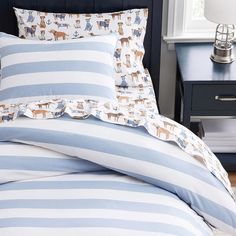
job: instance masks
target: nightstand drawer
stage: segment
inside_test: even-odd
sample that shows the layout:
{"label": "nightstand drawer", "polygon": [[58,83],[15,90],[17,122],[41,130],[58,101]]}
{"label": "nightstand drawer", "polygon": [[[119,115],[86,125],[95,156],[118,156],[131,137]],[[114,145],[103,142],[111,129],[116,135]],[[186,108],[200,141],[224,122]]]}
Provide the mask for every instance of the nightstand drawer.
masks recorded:
{"label": "nightstand drawer", "polygon": [[236,85],[227,84],[221,85],[220,84],[214,85],[215,84],[208,85],[204,85],[200,84],[202,85],[193,85],[192,96],[192,111],[197,110],[202,110],[202,111],[206,110],[210,111],[212,110],[217,111],[221,111],[225,110],[229,111],[236,111]]}

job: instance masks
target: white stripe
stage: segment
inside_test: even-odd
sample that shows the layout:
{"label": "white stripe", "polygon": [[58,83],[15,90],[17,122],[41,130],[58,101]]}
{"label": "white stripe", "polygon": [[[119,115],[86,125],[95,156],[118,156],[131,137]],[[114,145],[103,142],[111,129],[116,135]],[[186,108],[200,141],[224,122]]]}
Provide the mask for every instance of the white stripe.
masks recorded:
{"label": "white stripe", "polygon": [[[184,212],[189,212],[189,208],[187,211],[187,205],[181,201],[169,196],[158,194],[148,193],[142,192],[138,192],[139,188],[137,185],[137,192],[128,191],[124,190],[100,189],[87,189],[86,187],[83,189],[58,189],[60,190],[55,189],[49,190],[51,189],[44,189],[22,190],[11,190],[1,191],[0,199],[3,200],[34,199],[101,199],[121,201],[129,201],[131,202],[142,203],[159,204],[171,207],[175,206],[175,208],[182,210],[184,205]],[[90,180],[93,181],[93,179]],[[115,182],[114,185],[115,188]]]}
{"label": "white stripe", "polygon": [[64,174],[68,172],[50,171],[38,171],[20,170],[5,170],[1,169],[0,172],[0,183],[5,183],[13,181],[20,181],[28,179],[26,180],[31,180],[36,178],[40,181],[41,180],[37,178],[43,178],[50,176],[56,176]]}
{"label": "white stripe", "polygon": [[12,123],[4,123],[0,126],[7,127],[18,127],[25,128],[25,127],[34,129],[40,127],[40,130],[57,131],[67,132],[68,133],[86,135],[92,137],[101,138],[112,141],[117,141],[122,143],[129,144],[157,151],[164,154],[168,153],[169,156],[176,159],[180,159],[195,165],[200,166],[199,162],[186,153],[176,146],[166,142],[157,139],[147,135],[145,136],[141,134],[135,134],[128,131],[132,128],[127,128],[127,131],[120,130],[102,126],[90,124],[86,124],[81,122],[80,121],[79,126],[77,122],[65,121],[56,119],[52,120],[30,120],[27,118],[19,118],[14,121],[14,126],[12,126]]}
{"label": "white stripe", "polygon": [[[44,100],[57,99],[68,99],[73,100],[73,99],[77,100],[82,99],[89,100],[87,99],[94,100],[98,100],[101,102],[111,102],[111,98],[106,98],[98,96],[77,95],[73,95],[70,94],[66,95],[52,95],[40,96],[30,97],[30,102],[36,102]],[[6,104],[16,104],[21,103],[25,104],[27,97],[26,95],[26,97],[18,98],[12,98],[1,101],[1,103]]]}
{"label": "white stripe", "polygon": [[[132,236],[130,235],[137,236],[157,236],[157,233],[155,232],[140,231],[134,230],[118,229],[110,227],[108,228],[94,228],[96,227],[90,228],[59,228],[61,229],[55,228],[34,228],[26,227],[28,228],[18,227],[20,228],[15,227],[13,228],[6,228],[0,229],[0,235],[5,236],[53,236],[51,235],[60,236],[113,236]],[[165,233],[159,233],[158,231],[158,236],[176,236],[176,235]],[[206,236],[201,234],[198,236]]]}
{"label": "white stripe", "polygon": [[[116,34],[106,34],[108,35],[97,36],[84,38],[76,39],[69,39],[65,41],[47,41],[29,40],[22,39],[15,37],[17,38],[8,37],[2,36],[4,37],[0,37],[0,45],[5,46],[3,47],[7,46],[23,44],[23,45],[36,44],[49,44],[47,45],[54,44],[63,44],[68,43],[73,44],[71,43],[77,44],[81,42],[91,42],[102,43],[106,43],[109,45],[115,45],[117,38],[115,35]],[[1,50],[1,46],[0,48]]]}
{"label": "white stripe", "polygon": [[79,60],[94,62],[100,62],[108,65],[113,67],[113,62],[111,59],[111,55],[107,53],[103,52],[95,51],[81,51],[77,50],[71,51],[59,51],[37,52],[19,53],[3,57],[2,60],[2,64],[5,67],[22,63],[44,62],[51,61],[81,61]]}
{"label": "white stripe", "polygon": [[17,156],[32,157],[40,157],[49,158],[68,159],[75,159],[72,157],[68,156],[61,153],[56,152],[52,151],[42,148],[34,146],[26,145],[21,145],[8,144],[4,145],[0,145],[0,149],[1,149],[0,153],[0,157],[3,156],[13,156],[17,157]]}
{"label": "white stripe", "polygon": [[114,80],[110,76],[102,75],[98,73],[74,71],[64,71],[60,72],[56,71],[54,72],[46,72],[34,73],[20,74],[12,76],[6,78],[1,81],[1,87],[0,91],[6,89],[19,86],[35,85],[48,84],[71,83],[84,84],[101,85],[101,80],[103,85],[104,86],[109,88],[114,89]]}
{"label": "white stripe", "polygon": [[[146,183],[134,178],[130,177],[126,175],[119,174],[115,172],[109,170],[108,172],[103,172],[103,174],[102,175],[98,174],[84,173],[74,174],[70,174],[61,176],[45,178],[45,179],[39,181],[90,181],[92,180],[94,182],[99,181],[97,182],[104,181],[122,183],[127,183],[136,184],[144,186],[148,186],[150,185]],[[36,180],[35,180],[33,181],[38,181]]]}
{"label": "white stripe", "polygon": [[88,219],[92,218],[117,220],[138,221],[142,224],[142,222],[146,222],[170,224],[176,226],[180,226],[187,230],[191,232],[195,232],[198,234],[202,234],[199,230],[187,221],[182,219],[179,217],[170,215],[154,213],[149,213],[133,212],[114,210],[108,210],[104,209],[104,210],[91,209],[69,210],[42,210],[34,209],[33,211],[28,209],[10,209],[8,210],[3,210],[2,214],[4,215],[3,219],[12,218],[22,217],[33,218],[41,218],[39,217],[48,218],[75,218],[79,220],[82,219]]}

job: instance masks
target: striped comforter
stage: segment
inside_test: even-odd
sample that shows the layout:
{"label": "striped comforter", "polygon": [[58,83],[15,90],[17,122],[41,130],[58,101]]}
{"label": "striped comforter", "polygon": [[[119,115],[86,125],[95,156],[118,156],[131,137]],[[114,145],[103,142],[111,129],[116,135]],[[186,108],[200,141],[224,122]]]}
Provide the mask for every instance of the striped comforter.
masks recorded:
{"label": "striped comforter", "polygon": [[130,128],[101,122],[93,118],[85,120],[74,120],[66,117],[54,120],[31,120],[27,118],[20,118],[13,122],[0,124],[0,236],[11,236],[22,235],[26,236],[53,235],[62,236],[87,235],[106,236],[125,235],[146,236],[151,235],[202,236],[213,235],[209,225],[236,235],[236,206],[233,199],[218,179],[213,176],[201,163],[189,156],[173,144],[160,141],[147,134],[143,128]]}

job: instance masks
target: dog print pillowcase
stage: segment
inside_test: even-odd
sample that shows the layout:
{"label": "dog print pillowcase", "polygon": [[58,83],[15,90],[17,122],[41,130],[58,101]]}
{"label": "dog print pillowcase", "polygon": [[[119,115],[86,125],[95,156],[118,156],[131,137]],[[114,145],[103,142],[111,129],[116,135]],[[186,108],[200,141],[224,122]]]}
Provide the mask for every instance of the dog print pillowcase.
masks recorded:
{"label": "dog print pillowcase", "polygon": [[97,14],[77,14],[55,13],[49,13],[15,8],[15,12],[17,17],[19,30],[19,36],[22,38],[38,40],[49,40],[54,41],[80,38],[85,37],[90,37],[96,35],[102,35],[112,33],[116,33],[119,39],[117,45],[114,55],[114,65],[115,69],[116,85],[124,87],[135,86],[146,86],[151,84],[151,79],[147,80],[142,62],[144,54],[144,48],[143,43],[145,35],[148,15],[148,9],[135,9],[118,12]]}

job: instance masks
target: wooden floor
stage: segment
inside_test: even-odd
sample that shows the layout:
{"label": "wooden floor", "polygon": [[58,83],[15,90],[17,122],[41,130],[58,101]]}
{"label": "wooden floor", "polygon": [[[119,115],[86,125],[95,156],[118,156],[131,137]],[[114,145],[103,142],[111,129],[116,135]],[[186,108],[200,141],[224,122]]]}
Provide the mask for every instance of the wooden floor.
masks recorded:
{"label": "wooden floor", "polygon": [[230,174],[229,172],[229,177],[232,184],[232,186],[236,187],[236,172],[231,172]]}

